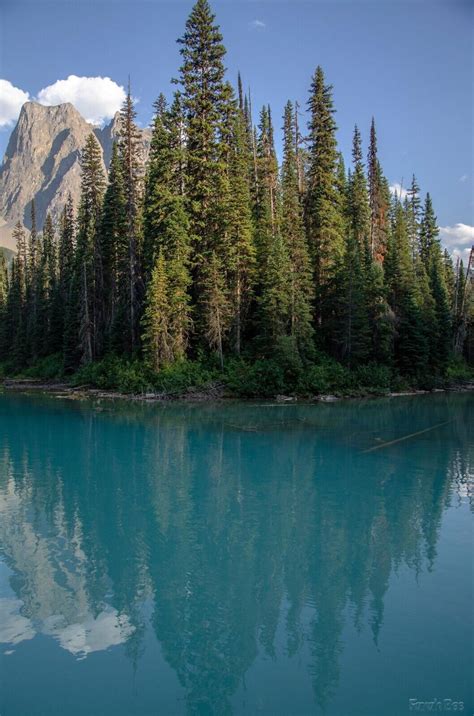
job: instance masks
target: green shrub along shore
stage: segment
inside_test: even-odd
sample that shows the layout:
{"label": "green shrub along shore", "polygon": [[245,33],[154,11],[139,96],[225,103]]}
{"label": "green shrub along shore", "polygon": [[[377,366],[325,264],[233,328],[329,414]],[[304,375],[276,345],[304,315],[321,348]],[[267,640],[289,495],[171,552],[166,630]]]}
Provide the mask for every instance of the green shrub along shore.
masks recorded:
{"label": "green shrub along shore", "polygon": [[59,218],[48,215],[40,232],[32,200],[29,236],[19,222],[14,231],[18,249],[10,267],[0,259],[0,356],[5,374],[57,378],[64,375],[73,383],[130,393],[165,391],[177,394],[219,382],[230,395],[253,398],[287,394],[306,396],[327,393],[351,394],[442,387],[469,371],[463,364],[474,357],[474,310],[472,272],[443,249],[430,193],[423,198],[414,175],[404,197],[391,192],[379,159],[375,121],[370,124],[366,160],[360,131],[355,125],[350,167],[338,149],[333,90],[319,65],[310,82],[305,122],[296,103],[288,101],[282,112],[282,152],[275,149],[275,113],[265,104],[256,121],[239,75],[236,92],[226,77],[225,48],[208,0],[197,0],[179,42],[182,61],[174,97],[157,96],[149,156],[144,163],[130,87],[120,115],[109,170],[105,173],[101,149],[93,132],[87,139],[81,157],[82,181],[78,208],[69,197]]}
{"label": "green shrub along shore", "polygon": [[213,397],[213,389],[217,384],[225,397],[250,399],[254,398],[271,399],[278,395],[294,396],[303,399],[330,394],[341,397],[377,395],[418,390],[450,389],[474,381],[474,369],[461,360],[452,360],[443,378],[426,376],[408,379],[386,366],[370,364],[350,370],[333,359],[323,356],[311,364],[304,365],[290,354],[286,359],[282,356],[248,362],[242,359],[229,359],[222,369],[216,359],[184,360],[155,371],[140,359],[132,360],[110,355],[99,361],[84,366],[71,376],[64,376],[62,354],[56,354],[40,360],[34,365],[20,372],[12,371],[12,367],[6,364],[0,365],[0,375],[5,377],[55,383],[62,382],[75,388],[84,387],[135,395],[154,393],[180,398],[196,391],[209,392],[209,396]]}

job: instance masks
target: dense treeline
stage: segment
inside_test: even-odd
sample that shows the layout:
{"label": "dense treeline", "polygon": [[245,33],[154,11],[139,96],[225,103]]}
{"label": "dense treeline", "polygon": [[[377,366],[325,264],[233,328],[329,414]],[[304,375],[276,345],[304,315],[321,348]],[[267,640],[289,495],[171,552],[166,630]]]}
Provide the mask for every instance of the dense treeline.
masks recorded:
{"label": "dense treeline", "polygon": [[472,296],[462,261],[454,268],[448,253],[442,251],[430,194],[422,202],[415,176],[403,202],[397,195],[392,198],[378,158],[376,128],[372,121],[366,162],[358,126],[354,130],[351,166],[347,170],[337,145],[332,89],[319,66],[313,76],[308,104],[308,132],[302,133],[297,105],[289,101],[283,110],[283,159],[280,167],[274,142],[274,118],[269,106],[263,107],[255,126],[250,103],[239,76],[237,96],[226,78],[222,38],[207,0],[196,0],[180,42],[182,60],[176,92],[170,104],[162,94],[156,101],[149,161],[144,167],[130,88],[121,113],[120,132],[106,176],[99,144],[91,133],[82,152],[82,192],[77,214],[69,198],[57,228],[48,216],[41,235],[37,230],[33,202],[29,237],[19,223],[16,228],[17,254],[9,274],[3,264],[0,271],[0,306],[3,328],[2,357],[19,369],[51,354],[61,354],[65,373],[111,354],[142,359],[153,372],[182,360],[217,356],[221,369],[229,357],[249,362],[266,359],[308,366],[328,355],[351,369],[370,363],[383,365],[417,383],[429,376],[443,376],[452,354],[469,355],[472,338]]}

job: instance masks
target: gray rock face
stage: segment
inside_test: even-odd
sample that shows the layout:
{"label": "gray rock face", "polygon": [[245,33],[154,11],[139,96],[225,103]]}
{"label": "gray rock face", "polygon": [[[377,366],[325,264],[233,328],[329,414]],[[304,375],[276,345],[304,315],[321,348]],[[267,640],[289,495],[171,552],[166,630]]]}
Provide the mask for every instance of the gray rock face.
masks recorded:
{"label": "gray rock face", "polygon": [[[103,149],[105,167],[109,164],[113,142],[118,132],[118,113],[111,123],[102,129],[95,127],[87,122],[71,103],[48,107],[32,102],[27,102],[23,106],[16,126],[11,135],[0,171],[0,245],[14,248],[11,238],[12,227],[19,220],[29,229],[30,222],[31,201],[35,199],[37,225],[41,229],[48,211],[56,221],[70,192],[76,208],[79,202],[81,181],[80,154],[89,133],[94,132]],[[143,131],[143,162],[148,154],[151,132],[148,128]]]}

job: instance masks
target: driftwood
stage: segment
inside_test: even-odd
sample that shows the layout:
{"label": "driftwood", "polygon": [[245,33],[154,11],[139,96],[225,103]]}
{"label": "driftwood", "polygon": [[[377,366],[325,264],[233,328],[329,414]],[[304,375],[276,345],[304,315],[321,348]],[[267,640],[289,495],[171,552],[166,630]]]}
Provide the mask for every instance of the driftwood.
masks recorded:
{"label": "driftwood", "polygon": [[382,443],[370,448],[363,451],[363,453],[370,453],[395,444],[399,443],[428,432],[453,422],[455,420],[453,419],[429,427],[424,429],[401,437],[393,440]]}

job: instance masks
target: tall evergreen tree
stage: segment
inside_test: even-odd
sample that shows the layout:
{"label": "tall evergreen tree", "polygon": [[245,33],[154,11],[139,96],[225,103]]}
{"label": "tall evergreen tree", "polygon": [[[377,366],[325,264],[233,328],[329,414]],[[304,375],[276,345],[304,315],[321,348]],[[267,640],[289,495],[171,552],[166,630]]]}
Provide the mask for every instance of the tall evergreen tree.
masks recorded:
{"label": "tall evergreen tree", "polygon": [[18,220],[13,232],[13,237],[16,247],[16,257],[12,265],[10,288],[7,306],[7,322],[10,345],[9,354],[16,365],[22,367],[30,356],[27,340],[27,317],[26,313],[27,303],[27,287],[28,253],[26,236],[22,224]]}
{"label": "tall evergreen tree", "polygon": [[36,218],[36,211],[35,200],[32,198],[30,212],[30,221],[31,227],[28,242],[28,278],[31,284],[33,284],[37,265],[38,239],[38,234]]}
{"label": "tall evergreen tree", "polygon": [[54,331],[58,328],[54,324],[54,315],[57,284],[57,261],[55,233],[51,216],[48,212],[43,229],[41,242],[39,246],[37,261],[37,300],[36,341],[39,355],[45,356],[53,352],[56,346]]}
{"label": "tall evergreen tree", "polygon": [[257,146],[257,190],[255,209],[255,237],[258,272],[257,297],[257,326],[260,342],[264,348],[273,350],[278,339],[289,333],[290,287],[288,280],[290,269],[288,249],[281,232],[281,197],[277,159],[274,143],[274,134],[270,108],[265,106],[261,110]]}
{"label": "tall evergreen tree", "polygon": [[336,273],[344,253],[344,225],[342,213],[341,198],[337,184],[337,173],[338,157],[332,95],[332,86],[326,84],[322,68],[318,66],[313,78],[309,102],[310,116],[309,129],[309,162],[305,213],[308,242],[313,266],[315,285],[315,317],[316,325],[325,330],[325,324],[329,322],[332,313],[331,304],[331,294]]}
{"label": "tall evergreen tree", "polygon": [[[384,228],[382,241],[381,228],[377,221],[372,228],[370,198],[362,158],[361,139],[357,125],[354,130],[352,155],[353,161],[353,170],[348,181],[347,200],[348,230],[343,275],[342,285],[346,287],[346,300],[342,302],[346,307],[346,318],[345,325],[353,328],[355,319],[355,340],[346,339],[345,344],[355,347],[354,360],[359,362],[368,358],[382,362],[387,362],[390,352],[392,325],[389,313],[380,258],[372,249],[371,231],[378,232],[380,250],[380,241],[385,244],[388,230]],[[382,203],[383,193],[378,183],[378,171],[376,172],[376,183],[378,196],[377,205]],[[354,239],[359,247],[356,252]],[[375,142],[374,135],[371,141]]]}
{"label": "tall evergreen tree", "polygon": [[230,263],[229,267],[233,322],[233,340],[235,352],[240,355],[242,347],[242,340],[245,328],[245,321],[250,304],[255,276],[255,260],[254,229],[252,219],[251,202],[248,171],[249,162],[245,117],[241,107],[234,120],[234,131],[232,139],[232,153],[230,159],[229,198],[229,210],[228,214],[229,228],[229,255]]}
{"label": "tall evergreen tree", "polygon": [[7,310],[8,306],[9,286],[9,278],[7,266],[4,253],[1,251],[0,258],[0,359],[5,359],[8,354],[8,342],[11,338],[8,332],[8,315]]}
{"label": "tall evergreen tree", "polygon": [[448,293],[449,303],[451,310],[453,310],[455,290],[456,279],[454,267],[452,258],[447,249],[444,249],[443,255],[443,259],[445,278]]}
{"label": "tall evergreen tree", "polygon": [[101,304],[98,308],[99,329],[104,338],[104,349],[123,348],[123,336],[124,326],[128,325],[126,313],[126,300],[120,301],[121,296],[127,289],[128,284],[124,286],[127,276],[126,270],[129,248],[125,190],[122,164],[120,160],[118,144],[114,142],[109,170],[107,188],[105,193],[100,225],[100,253],[101,257],[99,278]]}
{"label": "tall evergreen tree", "polygon": [[443,255],[438,235],[439,231],[429,192],[426,196],[420,232],[420,255],[427,272],[434,305],[435,316],[430,326],[432,332],[431,351],[431,364],[436,370],[443,372],[446,367],[451,349],[452,333],[452,326],[448,292]]}
{"label": "tall evergreen tree", "polygon": [[383,261],[387,249],[388,235],[390,227],[390,198],[388,184],[383,175],[377,152],[377,138],[374,118],[372,118],[370,133],[370,141],[367,162],[370,217],[370,230],[369,234],[371,254],[374,259],[379,263]]}
{"label": "tall evergreen tree", "polygon": [[419,251],[419,232],[420,226],[421,204],[419,196],[419,192],[420,190],[415,175],[413,175],[411,184],[407,194],[406,206],[407,224],[407,230],[409,243],[413,259],[415,262],[415,258]]}
{"label": "tall evergreen tree", "polygon": [[303,209],[300,197],[300,183],[298,155],[297,114],[290,100],[285,107],[284,116],[284,140],[282,174],[282,191],[281,232],[287,248],[289,268],[290,272],[288,277],[290,302],[289,309],[290,334],[294,337],[301,352],[308,354],[313,334],[312,319],[312,309],[313,289],[311,268],[306,240],[303,218]]}
{"label": "tall evergreen tree", "polygon": [[342,172],[342,163],[339,164],[339,189],[345,200],[344,212],[345,222],[345,238],[344,255],[337,269],[336,282],[333,290],[335,314],[331,328],[332,338],[337,348],[337,354],[349,367],[369,359],[371,346],[368,302],[367,297],[367,274],[370,269],[371,259],[368,240],[369,216],[367,190],[362,159],[360,134],[356,125],[353,138],[353,169],[348,174],[347,183],[344,187]]}
{"label": "tall evergreen tree", "polygon": [[59,233],[58,266],[59,275],[56,304],[56,313],[61,328],[64,360],[64,367],[67,372],[72,371],[80,363],[79,340],[79,313],[78,309],[79,301],[79,280],[76,262],[76,247],[75,242],[76,226],[73,201],[70,192],[61,216]]}
{"label": "tall evergreen tree", "polygon": [[399,201],[395,200],[393,227],[390,235],[385,262],[385,272],[388,290],[389,302],[395,317],[394,350],[395,365],[404,373],[421,376],[426,372],[429,347],[427,341],[422,319],[422,314],[416,294],[416,284],[406,226],[406,218],[402,207]]}
{"label": "tall evergreen tree", "polygon": [[189,233],[188,219],[185,214],[184,181],[184,130],[180,96],[177,94],[171,107],[167,107],[165,97],[161,94],[155,104],[155,113],[145,187],[144,218],[144,276],[147,277],[154,266],[160,250],[167,242],[164,236],[168,213],[179,204],[182,215],[183,227]]}
{"label": "tall evergreen tree", "polygon": [[125,201],[126,251],[119,257],[120,293],[121,314],[124,318],[122,332],[125,351],[133,353],[139,346],[139,321],[144,288],[142,276],[142,211],[144,168],[141,156],[141,138],[135,122],[136,113],[129,83],[128,92],[120,113],[120,127],[118,143],[123,180],[123,185]]}
{"label": "tall evergreen tree", "polygon": [[[209,286],[208,277],[211,258],[214,267],[219,264],[225,273],[224,259],[229,248],[226,235],[227,217],[222,215],[221,198],[228,190],[224,183],[228,177],[224,151],[220,143],[228,113],[229,88],[225,80],[224,56],[226,52],[222,42],[221,34],[207,0],[197,0],[187,21],[184,35],[179,39],[182,62],[180,69],[183,108],[186,124],[186,181],[185,186],[191,233],[194,297],[197,307],[198,320],[203,326],[203,332],[208,335],[212,328],[204,323],[210,316],[207,308],[212,301],[206,293]],[[220,281],[226,285],[226,277],[224,273]]]}
{"label": "tall evergreen tree", "polygon": [[38,288],[37,284],[38,254],[39,242],[36,219],[36,213],[35,200],[31,200],[31,208],[30,221],[31,225],[27,248],[27,258],[25,274],[26,288],[26,333],[27,349],[33,361],[38,357],[37,325],[38,321]]}
{"label": "tall evergreen tree", "polygon": [[165,205],[168,194],[173,193],[170,185],[172,176],[172,149],[168,121],[169,112],[165,96],[161,93],[154,105],[155,111],[147,170],[145,182],[143,262],[144,276],[147,279],[155,268],[160,248],[160,238],[166,211]]}
{"label": "tall evergreen tree", "polygon": [[77,301],[77,314],[79,318],[79,330],[78,343],[80,347],[81,362],[88,363],[101,353],[102,337],[98,332],[99,326],[98,310],[102,300],[100,277],[102,273],[101,262],[99,225],[102,211],[102,205],[105,188],[105,178],[100,147],[92,132],[88,137],[81,158],[82,173],[81,198],[78,215],[77,232],[76,265],[74,275],[74,290]]}
{"label": "tall evergreen tree", "polygon": [[420,225],[419,244],[419,253],[424,264],[427,268],[430,260],[431,251],[438,234],[438,229],[430,195],[429,192],[426,196],[425,202],[423,210],[423,214]]}
{"label": "tall evergreen tree", "polygon": [[357,124],[354,129],[352,154],[353,162],[353,170],[348,188],[349,194],[349,205],[348,209],[350,222],[350,228],[360,248],[361,252],[365,253],[370,244],[369,234],[370,228],[370,211],[368,197],[367,186],[362,158],[361,139]]}
{"label": "tall evergreen tree", "polygon": [[254,210],[256,233],[256,247],[258,263],[262,274],[265,270],[265,265],[269,252],[269,248],[273,239],[279,233],[278,196],[278,166],[273,138],[273,130],[269,108],[265,106],[261,109],[258,138],[256,144],[257,160],[257,178],[256,183],[257,191]]}
{"label": "tall evergreen tree", "polygon": [[165,261],[168,284],[168,299],[171,307],[169,327],[173,352],[176,357],[183,357],[187,348],[191,327],[191,315],[189,290],[191,285],[190,266],[190,230],[183,192],[183,161],[181,103],[180,97],[176,96],[171,109],[167,108],[165,99],[161,94],[155,105],[156,112],[154,122],[149,162],[146,180],[144,224],[144,255],[145,277],[149,271],[148,267],[156,263],[158,255],[162,254]]}

